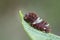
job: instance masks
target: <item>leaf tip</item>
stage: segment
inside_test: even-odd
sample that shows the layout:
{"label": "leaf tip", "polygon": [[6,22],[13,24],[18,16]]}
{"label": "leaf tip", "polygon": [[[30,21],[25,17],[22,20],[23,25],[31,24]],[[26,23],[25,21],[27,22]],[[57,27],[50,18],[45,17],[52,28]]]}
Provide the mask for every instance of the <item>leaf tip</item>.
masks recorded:
{"label": "leaf tip", "polygon": [[22,19],[23,17],[23,15],[21,10],[19,10],[19,14]]}

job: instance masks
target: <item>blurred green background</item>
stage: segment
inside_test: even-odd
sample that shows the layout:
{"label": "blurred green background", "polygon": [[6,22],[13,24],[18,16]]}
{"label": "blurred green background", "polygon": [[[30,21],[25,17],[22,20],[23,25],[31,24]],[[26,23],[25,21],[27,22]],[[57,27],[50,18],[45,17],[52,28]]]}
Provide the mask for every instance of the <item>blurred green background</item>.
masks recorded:
{"label": "blurred green background", "polygon": [[30,40],[30,39],[24,30],[22,26],[20,21],[21,21],[19,17],[18,11],[21,10],[22,10],[23,13],[32,12],[30,11],[35,12],[38,14],[39,14],[40,17],[46,20],[50,23],[50,25],[52,28],[52,33],[57,34],[55,35],[60,35],[60,0],[0,0],[0,40]]}

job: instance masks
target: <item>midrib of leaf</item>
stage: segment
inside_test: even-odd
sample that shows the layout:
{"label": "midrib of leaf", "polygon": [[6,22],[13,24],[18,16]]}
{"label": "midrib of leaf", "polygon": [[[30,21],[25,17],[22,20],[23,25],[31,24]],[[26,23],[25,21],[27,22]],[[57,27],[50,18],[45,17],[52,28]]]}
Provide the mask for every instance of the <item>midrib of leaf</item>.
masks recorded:
{"label": "midrib of leaf", "polygon": [[21,11],[19,11],[20,19],[22,20],[21,24],[22,23],[24,29],[30,37],[32,40],[60,40],[60,36],[55,35],[51,33],[48,33],[42,32],[31,27],[28,23],[24,21],[23,16],[24,16]]}

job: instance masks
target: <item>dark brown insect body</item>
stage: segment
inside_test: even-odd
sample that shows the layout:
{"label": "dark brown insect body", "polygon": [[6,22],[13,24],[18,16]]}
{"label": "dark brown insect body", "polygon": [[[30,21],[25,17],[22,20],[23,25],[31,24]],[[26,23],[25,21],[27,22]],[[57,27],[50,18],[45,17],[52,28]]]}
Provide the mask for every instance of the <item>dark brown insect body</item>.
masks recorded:
{"label": "dark brown insect body", "polygon": [[34,13],[29,13],[25,15],[24,18],[25,21],[30,23],[30,25],[36,29],[43,31],[47,32],[46,33],[50,32],[49,24],[45,21],[41,19]]}

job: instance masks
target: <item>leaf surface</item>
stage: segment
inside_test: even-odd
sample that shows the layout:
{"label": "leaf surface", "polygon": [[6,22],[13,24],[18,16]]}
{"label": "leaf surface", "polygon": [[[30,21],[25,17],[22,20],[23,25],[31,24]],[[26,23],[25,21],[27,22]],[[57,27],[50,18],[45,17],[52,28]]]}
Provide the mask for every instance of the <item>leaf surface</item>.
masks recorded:
{"label": "leaf surface", "polygon": [[24,29],[32,40],[60,40],[60,36],[58,36],[54,34],[50,33],[46,33],[35,29],[29,25],[26,21],[24,21],[23,17],[24,17],[23,13],[21,11],[20,9],[19,13],[20,19],[23,21],[21,22]]}

